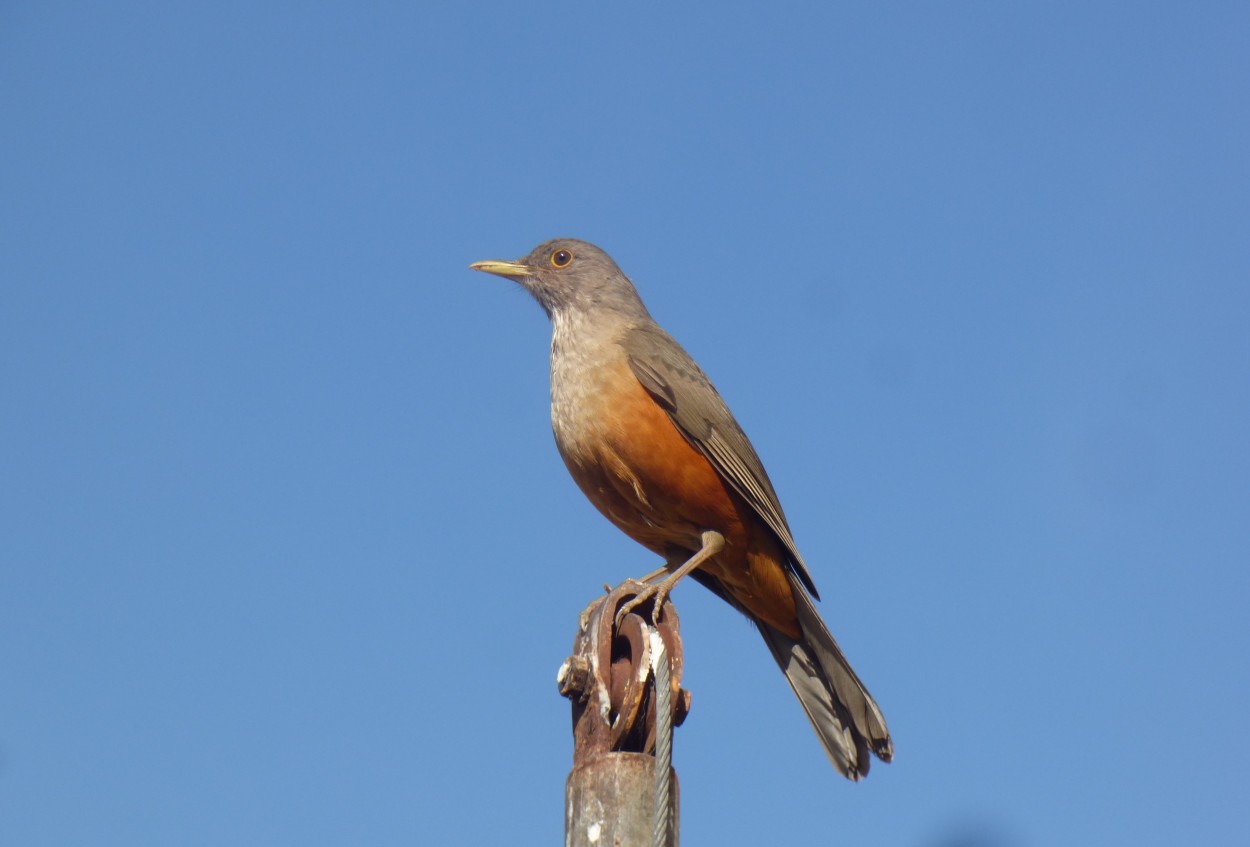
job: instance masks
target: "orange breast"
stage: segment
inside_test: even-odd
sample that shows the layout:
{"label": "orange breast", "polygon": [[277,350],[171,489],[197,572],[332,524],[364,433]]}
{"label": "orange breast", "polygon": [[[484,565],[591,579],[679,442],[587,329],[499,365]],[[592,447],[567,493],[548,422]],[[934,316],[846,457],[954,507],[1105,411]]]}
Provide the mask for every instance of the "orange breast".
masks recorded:
{"label": "orange breast", "polygon": [[651,398],[623,359],[619,363],[600,369],[593,407],[580,410],[578,431],[556,441],[575,481],[599,511],[632,538],[665,558],[681,560],[701,547],[703,531],[716,530],[726,538],[726,549],[705,567],[751,614],[795,638],[799,634],[782,546],[746,502],[736,494],[706,457],[683,436],[664,409]]}

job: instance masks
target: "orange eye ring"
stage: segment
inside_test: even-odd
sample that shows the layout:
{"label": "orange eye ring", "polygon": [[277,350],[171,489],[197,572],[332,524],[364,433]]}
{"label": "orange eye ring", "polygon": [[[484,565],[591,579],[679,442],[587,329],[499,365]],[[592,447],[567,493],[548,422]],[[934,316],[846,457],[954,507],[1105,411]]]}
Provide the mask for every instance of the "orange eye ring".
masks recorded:
{"label": "orange eye ring", "polygon": [[552,266],[558,269],[562,269],[568,267],[573,261],[573,255],[569,250],[561,249],[553,252],[550,259]]}

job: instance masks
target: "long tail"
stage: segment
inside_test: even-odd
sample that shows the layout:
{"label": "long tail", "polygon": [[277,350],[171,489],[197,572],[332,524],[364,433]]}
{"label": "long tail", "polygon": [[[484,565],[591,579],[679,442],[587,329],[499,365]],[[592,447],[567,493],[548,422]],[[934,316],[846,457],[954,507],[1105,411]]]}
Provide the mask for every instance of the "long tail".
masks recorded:
{"label": "long tail", "polygon": [[857,780],[868,773],[870,762],[869,750],[886,763],[891,761],[893,750],[890,736],[880,709],[855,673],[818,613],[806,590],[791,572],[790,579],[803,640],[798,641],[760,622],[757,627],[802,705],[834,766],[848,779]]}

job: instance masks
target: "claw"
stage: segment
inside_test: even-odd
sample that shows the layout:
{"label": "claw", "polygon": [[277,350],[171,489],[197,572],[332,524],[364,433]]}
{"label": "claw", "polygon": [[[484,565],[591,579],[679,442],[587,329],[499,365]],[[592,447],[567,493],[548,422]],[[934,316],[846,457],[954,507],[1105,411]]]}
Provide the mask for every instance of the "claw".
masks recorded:
{"label": "claw", "polygon": [[663,604],[666,599],[668,591],[664,583],[647,585],[632,598],[620,607],[615,617],[614,626],[619,628],[625,617],[641,605],[654,597],[654,604],[651,617],[651,622],[658,625]]}

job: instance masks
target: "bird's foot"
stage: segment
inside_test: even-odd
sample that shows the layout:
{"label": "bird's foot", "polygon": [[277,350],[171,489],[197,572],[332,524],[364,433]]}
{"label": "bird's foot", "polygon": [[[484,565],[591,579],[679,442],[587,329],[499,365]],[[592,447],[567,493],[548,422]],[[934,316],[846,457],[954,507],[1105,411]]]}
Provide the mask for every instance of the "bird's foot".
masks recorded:
{"label": "bird's foot", "polygon": [[702,548],[663,579],[656,582],[650,582],[669,568],[666,568],[655,572],[644,578],[645,586],[630,600],[623,604],[618,611],[614,621],[618,627],[626,615],[648,600],[652,602],[652,622],[657,625],[662,614],[662,608],[667,596],[680,580],[709,559],[723,550],[725,545],[725,538],[718,532],[710,530],[702,533]]}
{"label": "bird's foot", "polygon": [[625,617],[636,609],[649,601],[653,603],[651,615],[651,623],[658,625],[662,612],[662,607],[670,590],[669,578],[657,583],[647,584],[628,601],[622,604],[618,610],[614,622],[614,627],[619,628]]}

